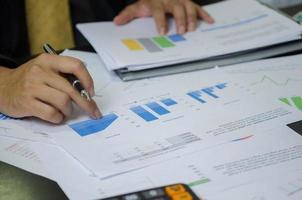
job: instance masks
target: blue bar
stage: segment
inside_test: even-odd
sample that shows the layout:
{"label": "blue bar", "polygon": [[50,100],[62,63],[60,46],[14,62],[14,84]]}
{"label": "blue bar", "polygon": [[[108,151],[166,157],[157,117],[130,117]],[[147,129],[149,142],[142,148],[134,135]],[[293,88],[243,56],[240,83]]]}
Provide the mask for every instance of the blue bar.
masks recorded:
{"label": "blue bar", "polygon": [[151,110],[160,115],[164,115],[170,113],[170,111],[169,111],[157,103],[155,102],[149,102],[151,103],[147,103],[146,106],[150,108]]}
{"label": "blue bar", "polygon": [[206,88],[202,89],[203,92],[214,98],[220,98],[213,93],[214,91],[214,87],[208,87],[210,88]]}
{"label": "blue bar", "polygon": [[201,96],[201,91],[192,91],[194,92],[190,92],[186,94],[188,95],[194,99],[202,103],[206,103],[207,102],[200,98]]}
{"label": "blue bar", "polygon": [[227,83],[223,83],[222,84],[218,84],[215,86],[219,89],[223,89],[226,88]]}
{"label": "blue bar", "polygon": [[118,117],[116,114],[112,113],[104,116],[100,119],[96,120],[90,120],[84,121],[69,125],[70,129],[71,128],[81,136],[85,136],[99,132],[104,130],[112,124]]}
{"label": "blue bar", "polygon": [[159,119],[151,113],[146,110],[143,107],[139,106],[135,106],[137,107],[133,107],[129,109],[134,112],[136,114],[142,118],[146,121],[148,122],[151,121]]}
{"label": "blue bar", "polygon": [[173,34],[175,35],[170,35],[168,36],[170,40],[174,41],[172,42],[178,42],[187,40],[183,37],[184,36],[177,34]]}
{"label": "blue bar", "polygon": [[170,98],[166,99],[162,99],[161,102],[167,106],[171,106],[177,104],[177,102]]}

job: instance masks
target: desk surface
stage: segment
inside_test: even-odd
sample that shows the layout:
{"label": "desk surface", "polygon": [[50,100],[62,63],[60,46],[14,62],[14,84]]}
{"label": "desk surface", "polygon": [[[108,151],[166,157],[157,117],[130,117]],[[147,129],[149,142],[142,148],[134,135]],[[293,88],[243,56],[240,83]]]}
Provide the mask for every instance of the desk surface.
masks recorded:
{"label": "desk surface", "polygon": [[31,200],[35,199],[52,200],[54,199],[59,200],[64,199],[68,199],[63,192],[55,182],[51,181],[40,176],[38,176],[15,167],[2,162],[0,162],[0,195],[1,199],[18,200]]}
{"label": "desk surface", "polygon": [[[51,200],[55,199],[58,200],[64,199],[68,199],[63,192],[56,183],[48,179],[33,174],[25,171],[16,167],[9,165],[0,161],[0,195],[1,199],[20,200],[29,200],[36,199]],[[302,11],[302,4],[294,7],[284,9],[285,12],[292,16],[299,11]]]}

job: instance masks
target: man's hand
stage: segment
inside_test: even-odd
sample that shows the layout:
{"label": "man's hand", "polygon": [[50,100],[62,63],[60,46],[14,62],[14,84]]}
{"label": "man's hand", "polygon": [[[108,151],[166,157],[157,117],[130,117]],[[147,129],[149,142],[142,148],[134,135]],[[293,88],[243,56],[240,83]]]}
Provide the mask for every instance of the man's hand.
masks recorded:
{"label": "man's hand", "polygon": [[0,66],[0,112],[13,117],[23,117],[34,116],[53,123],[61,123],[65,117],[69,116],[72,112],[72,101],[74,102],[92,118],[96,119],[102,116],[94,101],[88,101],[80,95],[78,91],[74,89],[70,83],[62,76],[62,73],[67,73],[74,74],[81,82],[87,91],[93,96],[94,92],[93,81],[87,70],[81,61],[75,58],[60,56],[46,54],[42,54],[36,58],[35,58],[15,69],[8,69]]}
{"label": "man's hand", "polygon": [[119,25],[123,25],[136,18],[153,16],[156,23],[158,32],[163,35],[167,33],[167,25],[166,14],[172,14],[175,19],[177,27],[177,31],[179,34],[183,34],[188,31],[194,31],[196,28],[198,19],[201,19],[209,23],[213,23],[214,21],[205,10],[195,3],[190,0],[139,0],[139,1],[125,8],[114,20],[115,24]]}

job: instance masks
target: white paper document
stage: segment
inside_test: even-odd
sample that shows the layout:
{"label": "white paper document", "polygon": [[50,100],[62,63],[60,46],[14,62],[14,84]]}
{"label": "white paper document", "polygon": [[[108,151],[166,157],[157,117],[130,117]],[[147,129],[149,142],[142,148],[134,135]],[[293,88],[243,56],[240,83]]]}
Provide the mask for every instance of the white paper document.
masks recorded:
{"label": "white paper document", "polygon": [[290,19],[254,0],[229,0],[203,7],[211,14],[215,20],[215,24],[208,24],[201,22],[196,31],[187,33],[183,35],[176,34],[175,22],[171,19],[169,28],[170,32],[165,36],[158,35],[154,21],[150,18],[138,19],[124,26],[117,26],[110,22],[99,22],[82,24],[78,24],[77,27],[88,40],[102,58],[108,70],[114,70],[123,68],[132,71],[201,59],[243,51],[271,45],[301,38],[302,27]]}
{"label": "white paper document", "polygon": [[[50,179],[54,179],[53,178],[43,164],[40,158],[37,153],[33,150],[30,144],[30,142],[18,139],[15,139],[3,136],[0,136],[0,157],[1,161],[8,163],[8,164],[16,166],[32,173],[37,174],[41,176],[46,177]],[[1,130],[0,130],[1,133],[3,131]]]}
{"label": "white paper document", "polygon": [[[196,192],[198,196],[207,199],[218,199],[225,195],[232,199],[240,199],[249,188],[249,199],[254,199],[251,197],[261,196],[267,199],[284,199],[282,198],[298,200],[301,196],[301,188],[302,172],[301,157],[302,145],[301,136],[287,126],[280,125],[265,131],[259,129],[255,131],[250,131],[247,135],[247,130],[243,129],[237,132],[236,136],[229,137],[230,139],[208,148],[201,150],[197,150],[184,156],[180,156],[168,162],[164,162],[139,170],[104,180],[100,180],[86,172],[67,155],[60,153],[59,148],[58,150],[41,147],[35,149],[42,155],[48,155],[48,152],[53,152],[53,156],[41,156],[46,163],[50,163],[51,172],[58,175],[57,168],[61,168],[57,181],[67,194],[74,199],[84,199],[103,198],[124,193],[180,182],[186,183]],[[263,187],[267,188],[266,192]]]}
{"label": "white paper document", "polygon": [[[105,89],[101,98],[95,98],[99,106],[106,105],[104,112],[104,118],[98,121],[94,121],[80,115],[72,120],[68,121],[66,126],[57,128],[52,135],[59,144],[78,159],[88,168],[96,173],[100,178],[104,179],[121,174],[126,173],[186,154],[199,149],[205,149],[216,145],[243,128],[264,130],[272,128],[277,124],[285,125],[301,118],[300,113],[295,113],[287,106],[275,99],[264,101],[262,97],[256,95],[253,91],[237,82],[232,82],[229,77],[216,68],[210,70],[158,78],[162,81],[131,90],[124,90],[123,84],[113,84]],[[185,83],[179,86],[178,82]]]}
{"label": "white paper document", "polygon": [[[248,185],[253,192],[251,195],[256,196],[262,195],[271,199],[270,193],[281,190],[273,196],[283,199],[284,195],[280,187],[285,187],[288,182],[301,179],[302,166],[301,163],[301,136],[286,126],[279,126],[268,131],[254,131],[254,135],[250,137],[244,137],[240,140],[231,140],[201,151],[196,151],[184,157],[180,157],[171,161],[152,166],[135,172],[112,178],[102,182],[108,184],[117,185],[113,183],[127,182],[132,188],[123,187],[129,191],[139,190],[141,185],[137,183],[144,183],[145,187],[154,187],[179,182],[183,182],[187,184],[196,192],[198,196],[207,199],[220,199],[226,192],[230,199],[242,199],[245,193],[241,191],[241,187]],[[263,193],[261,187],[263,183],[272,189]],[[298,200],[301,195],[298,190],[297,195],[293,195],[290,199],[294,199]],[[283,178],[283,182],[276,182],[274,181]],[[296,185],[296,189],[302,186]],[[295,174],[289,178],[290,174]],[[257,136],[256,132],[260,133]],[[121,192],[127,192],[122,190]]]}
{"label": "white paper document", "polygon": [[226,67],[129,82],[125,83],[117,80],[113,74],[106,74],[106,69],[96,54],[68,51],[63,55],[71,55],[82,59],[95,80],[96,94],[94,99],[104,114],[102,119],[92,120],[76,107],[72,117],[61,125],[53,125],[38,120],[28,119],[17,120],[6,117],[0,118],[0,160],[57,181],[60,186],[70,199],[96,199],[179,182],[187,183],[202,199],[217,200],[222,198],[240,200],[244,197],[249,200],[280,199],[301,200],[302,172],[302,104],[301,83],[302,55],[266,60]]}

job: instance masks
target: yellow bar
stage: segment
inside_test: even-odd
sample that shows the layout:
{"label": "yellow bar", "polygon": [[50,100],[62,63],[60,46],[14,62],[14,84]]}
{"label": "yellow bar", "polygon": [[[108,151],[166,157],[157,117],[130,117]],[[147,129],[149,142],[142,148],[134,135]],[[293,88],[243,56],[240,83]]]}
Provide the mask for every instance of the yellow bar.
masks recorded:
{"label": "yellow bar", "polygon": [[136,51],[140,50],[144,50],[144,49],[136,40],[130,39],[124,39],[122,40],[123,44],[127,46],[129,50]]}

